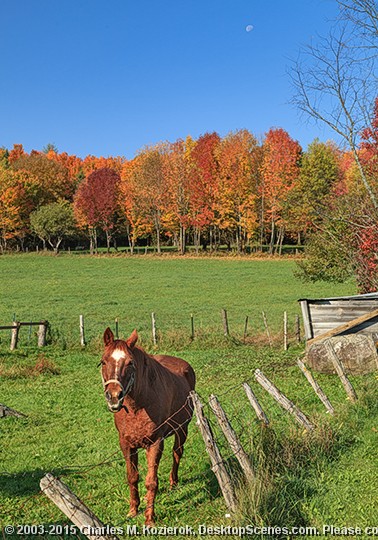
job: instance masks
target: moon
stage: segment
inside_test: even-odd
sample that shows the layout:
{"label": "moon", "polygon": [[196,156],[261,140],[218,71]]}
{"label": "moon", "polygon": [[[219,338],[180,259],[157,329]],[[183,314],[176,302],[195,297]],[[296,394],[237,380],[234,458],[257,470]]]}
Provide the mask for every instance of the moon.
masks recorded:
{"label": "moon", "polygon": [[254,28],[253,25],[249,24],[250,25],[247,25],[245,29],[247,32],[251,32],[253,29]]}

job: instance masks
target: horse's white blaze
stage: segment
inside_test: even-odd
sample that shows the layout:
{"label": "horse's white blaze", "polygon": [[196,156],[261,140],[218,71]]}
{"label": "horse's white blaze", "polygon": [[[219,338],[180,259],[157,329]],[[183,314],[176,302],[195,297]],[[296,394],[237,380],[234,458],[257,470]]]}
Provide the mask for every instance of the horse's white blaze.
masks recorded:
{"label": "horse's white blaze", "polygon": [[126,357],[126,355],[124,351],[120,349],[115,349],[112,354],[112,358],[117,361],[118,361]]}
{"label": "horse's white blaze", "polygon": [[116,362],[115,367],[115,379],[118,379],[119,371],[119,366],[118,364],[120,360],[125,358],[126,356],[125,352],[123,350],[119,349],[115,349],[112,354],[112,357],[115,361]]}

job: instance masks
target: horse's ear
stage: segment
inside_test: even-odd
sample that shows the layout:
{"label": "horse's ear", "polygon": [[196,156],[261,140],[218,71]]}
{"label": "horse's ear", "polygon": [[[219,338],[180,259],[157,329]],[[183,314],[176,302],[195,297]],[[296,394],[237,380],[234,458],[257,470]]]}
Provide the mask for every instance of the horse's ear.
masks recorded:
{"label": "horse's ear", "polygon": [[104,340],[105,346],[107,346],[114,341],[114,335],[111,329],[109,327],[105,330],[103,338]]}
{"label": "horse's ear", "polygon": [[134,329],[134,330],[126,342],[127,346],[131,349],[134,348],[135,345],[138,339],[138,334],[136,329]]}

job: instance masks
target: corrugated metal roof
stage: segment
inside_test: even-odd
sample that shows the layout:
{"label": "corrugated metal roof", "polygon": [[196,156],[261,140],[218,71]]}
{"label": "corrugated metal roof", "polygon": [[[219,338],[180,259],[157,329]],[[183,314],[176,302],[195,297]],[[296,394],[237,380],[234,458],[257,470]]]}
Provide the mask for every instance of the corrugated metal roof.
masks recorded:
{"label": "corrugated metal roof", "polygon": [[334,297],[322,298],[313,299],[305,298],[299,299],[298,302],[303,301],[312,302],[328,300],[330,301],[333,300],[353,300],[362,299],[360,300],[369,299],[377,299],[378,301],[378,291],[376,292],[368,293],[349,296]]}

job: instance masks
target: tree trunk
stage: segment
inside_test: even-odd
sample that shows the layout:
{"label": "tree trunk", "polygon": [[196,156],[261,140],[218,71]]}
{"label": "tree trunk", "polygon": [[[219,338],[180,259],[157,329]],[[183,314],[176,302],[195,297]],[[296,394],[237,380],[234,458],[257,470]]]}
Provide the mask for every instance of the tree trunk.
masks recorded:
{"label": "tree trunk", "polygon": [[107,249],[107,253],[110,253],[110,248],[111,240],[112,236],[109,230],[106,230],[105,233],[106,233]]}
{"label": "tree trunk", "polygon": [[282,225],[280,232],[279,250],[279,256],[281,256],[282,252],[283,241],[284,239],[285,234],[285,230],[283,226]]}
{"label": "tree trunk", "polygon": [[179,242],[179,251],[181,255],[184,255],[186,251],[186,231],[184,226],[180,225]]}
{"label": "tree trunk", "polygon": [[271,236],[269,248],[269,254],[272,255],[274,250],[275,234],[275,226],[274,219],[272,216],[271,227]]}
{"label": "tree trunk", "polygon": [[157,224],[155,228],[156,230],[156,242],[157,252],[160,256],[161,252],[160,237],[160,226],[158,225]]}
{"label": "tree trunk", "polygon": [[196,253],[198,256],[200,244],[200,240],[201,232],[200,227],[196,227],[194,233],[194,238]]}

